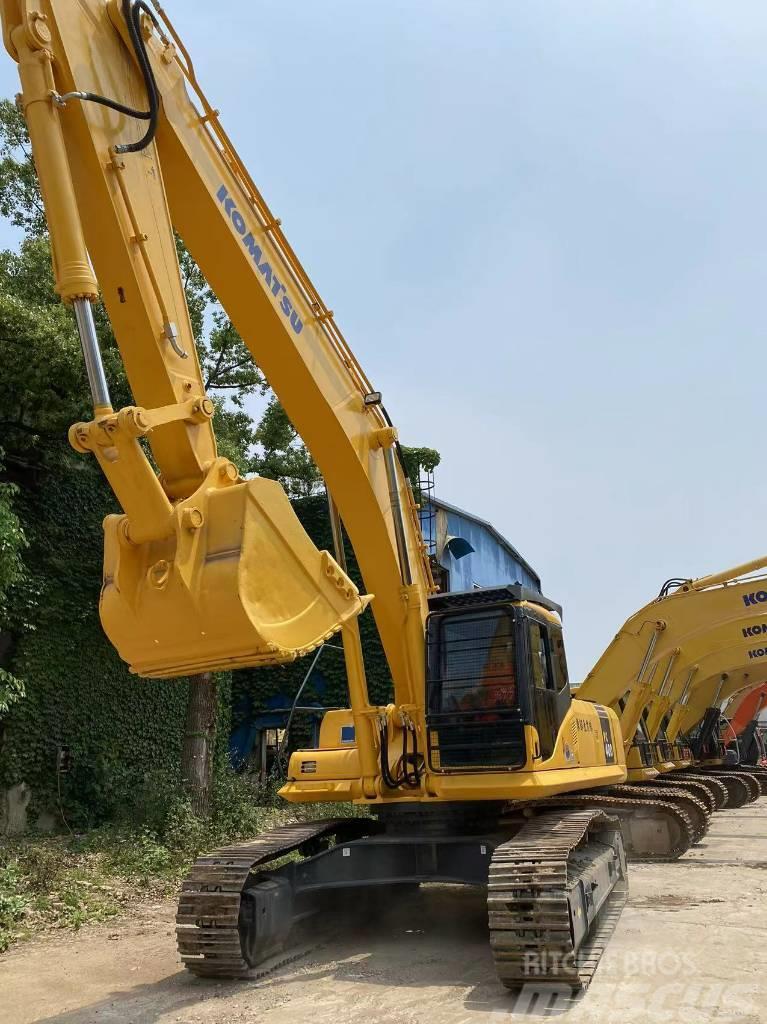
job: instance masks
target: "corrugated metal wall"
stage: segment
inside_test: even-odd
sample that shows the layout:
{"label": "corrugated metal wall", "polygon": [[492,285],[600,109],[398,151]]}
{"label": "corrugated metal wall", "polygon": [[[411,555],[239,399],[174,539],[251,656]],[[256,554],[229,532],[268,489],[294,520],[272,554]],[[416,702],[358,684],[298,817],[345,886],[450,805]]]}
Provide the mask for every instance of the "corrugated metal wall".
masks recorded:
{"label": "corrugated metal wall", "polygon": [[[439,562],[449,573],[449,589],[454,592],[470,590],[476,587],[496,586],[511,583],[520,583],[540,592],[540,581],[513,553],[487,526],[454,510],[435,505],[421,514],[425,541],[430,544]],[[460,558],[455,558],[445,544],[447,537],[458,537],[468,542],[474,550]]]}

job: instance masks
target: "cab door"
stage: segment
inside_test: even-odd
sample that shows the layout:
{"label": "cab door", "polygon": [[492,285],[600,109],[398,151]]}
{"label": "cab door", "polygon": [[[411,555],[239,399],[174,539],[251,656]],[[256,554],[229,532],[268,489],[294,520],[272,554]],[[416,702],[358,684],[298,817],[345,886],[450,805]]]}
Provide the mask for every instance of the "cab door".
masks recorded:
{"label": "cab door", "polygon": [[553,754],[561,725],[571,702],[565,655],[561,628],[529,616],[527,620],[527,640],[530,664],[531,700],[534,722],[539,738],[539,758],[547,761]]}

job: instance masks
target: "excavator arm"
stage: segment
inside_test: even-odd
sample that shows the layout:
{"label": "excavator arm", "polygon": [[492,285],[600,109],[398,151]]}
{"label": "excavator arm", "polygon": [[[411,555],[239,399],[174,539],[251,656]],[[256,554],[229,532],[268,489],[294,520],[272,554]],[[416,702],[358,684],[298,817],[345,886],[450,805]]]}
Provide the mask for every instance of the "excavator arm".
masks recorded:
{"label": "excavator arm", "polygon": [[[2,1],[4,44],[19,65],[23,103],[50,228],[57,290],[75,309],[93,393],[94,419],[74,426],[69,435],[76,450],[95,454],[125,513],[107,520],[101,614],[105,630],[126,660],[143,675],[177,675],[206,669],[291,660],[343,628],[348,660],[358,663],[353,623],[366,604],[335,559],[311,546],[278,485],[266,480],[241,480],[233,464],[217,457],[212,424],[214,407],[205,393],[176,257],[174,229],[181,235],[309,448],[324,477],[355,549],[393,679],[398,705],[414,705],[423,689],[423,628],[428,594],[434,589],[411,488],[399,460],[397,434],[375,392],[247,172],[197,82],[192,62],[159,5],[113,0]],[[100,295],[107,307],[136,405],[112,411],[90,307]]]}
{"label": "excavator arm", "polygon": [[732,731],[736,737],[741,736],[746,729],[758,718],[761,712],[767,705],[767,682],[761,681],[752,688],[736,694],[731,700],[726,710]]}

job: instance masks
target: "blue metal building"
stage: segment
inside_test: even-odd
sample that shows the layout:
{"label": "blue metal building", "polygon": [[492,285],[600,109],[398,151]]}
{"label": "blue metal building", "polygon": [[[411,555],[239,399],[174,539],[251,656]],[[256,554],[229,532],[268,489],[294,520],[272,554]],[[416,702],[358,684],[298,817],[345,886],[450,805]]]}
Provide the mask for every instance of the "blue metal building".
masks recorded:
{"label": "blue metal building", "polygon": [[539,576],[517,550],[493,525],[473,514],[432,496],[424,500],[421,515],[422,530],[433,561],[437,564],[436,574],[441,577],[436,581],[443,591],[457,592],[510,583],[519,583],[538,591],[542,588]]}

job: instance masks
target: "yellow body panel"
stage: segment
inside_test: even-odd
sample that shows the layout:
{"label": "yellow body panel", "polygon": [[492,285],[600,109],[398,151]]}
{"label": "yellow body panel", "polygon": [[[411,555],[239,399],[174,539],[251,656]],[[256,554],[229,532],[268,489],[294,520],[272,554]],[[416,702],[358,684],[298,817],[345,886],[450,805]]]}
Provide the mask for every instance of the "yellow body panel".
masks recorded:
{"label": "yellow body panel", "polygon": [[627,781],[632,782],[649,782],[656,778],[660,771],[659,767],[655,765],[649,766],[644,764],[642,760],[640,750],[636,745],[632,744],[626,752],[627,777]]}
{"label": "yellow body panel", "polygon": [[[552,756],[544,761],[534,755],[539,746],[535,727],[525,726],[527,761],[521,769],[506,771],[426,771],[421,791],[404,791],[397,795],[379,785],[375,794],[365,798],[360,780],[360,769],[356,746],[353,742],[341,744],[341,737],[349,735],[353,723],[350,711],[332,711],[324,716],[320,734],[320,748],[294,751],[289,763],[288,780],[279,795],[292,802],[319,802],[349,800],[374,803],[383,800],[431,801],[472,800],[533,800],[590,787],[616,784],[626,780],[626,768],[622,740],[616,716],[608,710],[610,742],[604,736],[597,704],[575,700],[564,718]],[[401,754],[401,744],[390,751],[392,767]]]}

